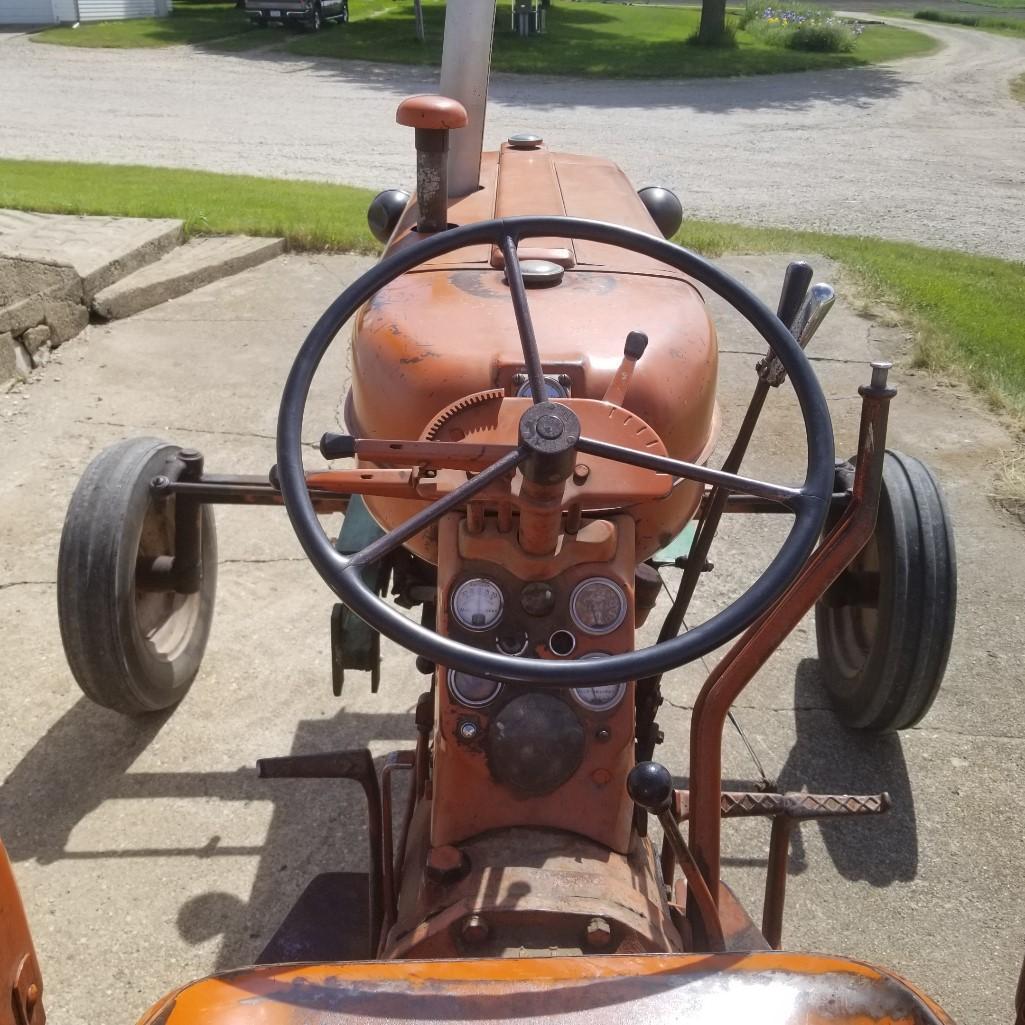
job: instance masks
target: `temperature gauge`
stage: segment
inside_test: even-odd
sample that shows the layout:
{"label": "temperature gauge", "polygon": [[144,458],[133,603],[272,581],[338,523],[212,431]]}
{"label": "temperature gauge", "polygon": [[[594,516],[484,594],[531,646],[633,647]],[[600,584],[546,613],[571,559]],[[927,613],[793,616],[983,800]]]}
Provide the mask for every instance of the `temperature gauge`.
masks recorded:
{"label": "temperature gauge", "polygon": [[503,609],[503,598],[501,590],[496,583],[482,576],[464,581],[454,592],[451,602],[452,612],[460,624],[471,630],[486,630],[497,624],[501,617]]}
{"label": "temperature gauge", "polygon": [[470,707],[480,707],[489,703],[498,695],[502,685],[497,682],[481,677],[454,670],[448,670],[448,684],[450,692],[455,700],[462,705]]}
{"label": "temperature gauge", "polygon": [[[626,690],[626,683],[612,683],[574,688],[572,692],[575,699],[582,705],[592,711],[606,711],[617,705],[622,699]],[[607,653],[593,652],[581,657],[581,661],[608,657]]]}
{"label": "temperature gauge", "polygon": [[623,589],[612,580],[600,577],[593,577],[583,581],[574,588],[570,598],[570,614],[575,624],[582,630],[591,634],[606,634],[620,626],[626,616],[627,602]]}

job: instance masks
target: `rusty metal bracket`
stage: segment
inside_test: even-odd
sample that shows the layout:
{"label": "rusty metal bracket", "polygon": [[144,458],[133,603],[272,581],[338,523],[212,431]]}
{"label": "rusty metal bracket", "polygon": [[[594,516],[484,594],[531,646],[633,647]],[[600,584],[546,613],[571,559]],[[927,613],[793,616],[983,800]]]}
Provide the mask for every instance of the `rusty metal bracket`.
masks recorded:
{"label": "rusty metal bracket", "polygon": [[[393,834],[393,811],[392,776],[396,770],[414,771],[416,766],[416,752],[411,750],[393,752],[388,755],[381,774],[382,810],[383,882],[384,900],[382,932],[386,932],[395,919],[397,898],[394,881],[401,873],[401,861],[396,858]],[[405,826],[398,854],[399,859],[404,858]],[[411,784],[411,799],[415,800],[415,777]]]}
{"label": "rusty metal bracket", "polygon": [[29,952],[22,957],[13,976],[11,995],[11,1006],[14,1016],[13,1021],[14,1025],[43,1025],[45,1017],[42,1001],[42,982],[38,964],[34,953]]}

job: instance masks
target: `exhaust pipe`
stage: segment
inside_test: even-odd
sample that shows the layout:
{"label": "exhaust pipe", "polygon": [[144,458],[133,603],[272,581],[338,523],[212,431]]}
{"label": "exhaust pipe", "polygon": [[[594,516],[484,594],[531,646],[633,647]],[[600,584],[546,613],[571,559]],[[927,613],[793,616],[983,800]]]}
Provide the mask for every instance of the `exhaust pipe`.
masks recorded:
{"label": "exhaust pipe", "polygon": [[451,139],[448,159],[448,195],[453,198],[467,195],[477,190],[480,183],[480,171],[492,47],[497,0],[447,0],[440,84],[440,94],[461,102],[468,115],[468,124]]}

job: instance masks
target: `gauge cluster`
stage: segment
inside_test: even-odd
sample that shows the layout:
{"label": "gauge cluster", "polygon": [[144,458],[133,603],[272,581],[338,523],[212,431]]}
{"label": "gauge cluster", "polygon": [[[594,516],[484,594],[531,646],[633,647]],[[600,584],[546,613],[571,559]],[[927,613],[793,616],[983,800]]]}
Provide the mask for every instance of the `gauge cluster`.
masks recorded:
{"label": "gauge cluster", "polygon": [[[607,657],[611,652],[595,649],[597,640],[615,633],[626,622],[630,600],[624,586],[607,575],[591,574],[568,585],[558,580],[524,582],[490,565],[484,574],[465,573],[456,579],[449,591],[448,608],[449,634],[458,637],[464,630],[470,635],[459,638],[480,647],[492,647],[500,653],[515,656],[586,660]],[[519,688],[504,688],[501,683],[448,669],[445,679],[450,700],[467,709],[485,709],[510,692],[521,692]],[[627,682],[576,688],[568,692],[576,706],[595,713],[609,712],[621,703],[627,691]]]}

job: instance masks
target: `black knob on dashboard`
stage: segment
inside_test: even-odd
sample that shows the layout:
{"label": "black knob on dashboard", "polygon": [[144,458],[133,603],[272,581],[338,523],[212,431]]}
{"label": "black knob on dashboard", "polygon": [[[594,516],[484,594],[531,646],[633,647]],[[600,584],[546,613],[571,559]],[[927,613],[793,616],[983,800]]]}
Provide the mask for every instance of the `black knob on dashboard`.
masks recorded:
{"label": "black knob on dashboard", "polygon": [[651,761],[637,763],[630,771],[627,778],[628,794],[635,804],[656,815],[667,808],[672,800],[674,789],[672,775],[666,767],[659,763]]}

